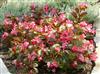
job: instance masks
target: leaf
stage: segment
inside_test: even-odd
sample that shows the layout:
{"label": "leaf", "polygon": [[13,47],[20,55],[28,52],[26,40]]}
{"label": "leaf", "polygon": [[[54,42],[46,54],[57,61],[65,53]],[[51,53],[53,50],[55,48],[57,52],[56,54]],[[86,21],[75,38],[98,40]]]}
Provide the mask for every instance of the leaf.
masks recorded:
{"label": "leaf", "polygon": [[87,40],[93,39],[95,37],[91,34],[87,34],[86,37]]}
{"label": "leaf", "polygon": [[79,8],[76,7],[75,10],[78,14],[79,12]]}
{"label": "leaf", "polygon": [[38,55],[41,56],[42,54],[42,50],[38,50]]}
{"label": "leaf", "polygon": [[86,16],[87,12],[85,11],[81,13],[80,15],[81,19],[83,16]]}
{"label": "leaf", "polygon": [[76,12],[74,11],[73,10],[72,14],[74,18],[77,18],[78,17]]}

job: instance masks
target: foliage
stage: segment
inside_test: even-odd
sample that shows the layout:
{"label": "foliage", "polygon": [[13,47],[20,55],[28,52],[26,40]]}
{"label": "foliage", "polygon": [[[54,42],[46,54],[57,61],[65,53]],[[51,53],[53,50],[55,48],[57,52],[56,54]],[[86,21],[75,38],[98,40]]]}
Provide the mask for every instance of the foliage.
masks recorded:
{"label": "foliage", "polygon": [[0,3],[0,7],[4,4],[7,0],[1,0]]}
{"label": "foliage", "polygon": [[8,4],[1,7],[0,10],[1,11],[0,14],[1,15],[0,18],[1,23],[3,21],[5,16],[3,15],[7,14],[11,14],[17,16],[19,16],[23,14],[28,12],[29,10],[29,9],[28,5],[26,5],[22,3],[22,5],[18,6],[17,4],[17,8],[14,3],[12,4]]}
{"label": "foliage", "polygon": [[[74,21],[67,19],[65,13],[61,12],[55,8],[47,4],[42,7],[43,6],[37,6],[34,4],[31,5],[31,13],[22,15],[23,16],[18,17],[7,15],[5,16],[4,25],[5,32],[1,36],[3,44],[8,43],[8,46],[10,50],[10,55],[13,59],[13,63],[16,67],[16,69],[22,73],[33,74],[34,69],[38,66],[38,69],[41,68],[40,65],[41,62],[43,62],[46,64],[42,64],[47,70],[49,72],[55,73],[58,68],[62,69],[61,70],[61,71],[66,72],[66,70],[69,74],[73,74],[74,72],[84,68],[85,64],[92,64],[91,60],[92,61],[94,62],[96,59],[96,55],[94,42],[93,38],[95,35],[95,31],[92,24],[90,24],[82,19],[84,18],[82,17],[86,16],[86,10],[88,6],[86,3],[82,3],[72,11],[76,11],[71,13],[73,14],[72,15],[75,19]],[[35,65],[34,67],[34,64],[37,64],[37,66]]]}
{"label": "foliage", "polygon": [[86,20],[91,23],[93,23],[94,22],[96,17],[97,17],[99,13],[97,9],[99,9],[100,8],[100,4],[99,4],[98,0],[57,0],[57,2],[53,5],[59,9],[61,10],[59,11],[62,11],[66,13],[67,14],[67,18],[71,19],[72,21],[73,18],[70,13],[73,9],[74,7],[75,9],[75,6],[78,6],[76,5],[82,2],[88,3],[89,5],[88,9],[87,10],[87,16],[85,16],[85,20]]}
{"label": "foliage", "polygon": [[[96,13],[92,10],[95,10],[97,7],[97,10],[99,6],[100,7],[98,3],[95,5],[94,4],[98,1],[96,0],[47,0],[49,1],[45,0],[15,0],[11,1],[13,0],[8,0],[8,2],[2,5],[2,7],[0,9],[0,22],[1,24],[4,19],[4,15],[7,13],[10,13],[15,16],[19,16],[25,13],[28,13],[29,11],[29,4],[33,2],[34,2],[40,5],[47,3],[48,3],[53,6],[60,10],[60,11],[65,12],[66,12],[67,16],[67,18],[72,19],[71,15],[70,14],[70,13],[75,6],[79,3],[82,2],[86,2],[90,4],[90,6],[88,12],[88,16],[85,17],[87,21],[91,22],[95,21],[94,20],[98,15],[97,13],[96,15],[93,13]],[[98,12],[98,10],[95,11]]]}
{"label": "foliage", "polygon": [[[0,23],[4,23],[1,21],[3,21],[5,16],[4,15],[9,13],[15,16],[19,16],[23,14],[28,13],[30,9],[29,10],[29,6],[32,2],[36,2],[35,3],[40,5],[47,2],[46,1],[46,0],[6,0],[8,1],[3,4],[2,5],[0,9]],[[51,0],[48,0],[48,3],[52,3],[51,4],[55,1]],[[2,3],[1,0],[0,2]]]}

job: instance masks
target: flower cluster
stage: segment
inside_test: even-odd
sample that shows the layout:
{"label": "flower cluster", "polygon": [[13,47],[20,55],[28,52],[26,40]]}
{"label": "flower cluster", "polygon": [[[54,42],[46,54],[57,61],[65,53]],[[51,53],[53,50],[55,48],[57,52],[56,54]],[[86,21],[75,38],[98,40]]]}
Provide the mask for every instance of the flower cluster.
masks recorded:
{"label": "flower cluster", "polygon": [[[15,56],[16,56],[13,62],[18,68],[26,68],[30,71],[34,70],[33,69],[32,63],[35,63],[44,62],[48,65],[46,66],[53,71],[56,71],[57,68],[62,68],[66,67],[66,69],[71,68],[79,68],[77,67],[85,63],[90,64],[91,64],[91,61],[95,61],[97,57],[96,56],[95,47],[93,37],[95,34],[95,30],[93,29],[93,25],[88,23],[84,21],[77,23],[68,19],[67,19],[65,14],[61,12],[58,12],[57,9],[53,8],[54,7],[49,7],[49,5],[45,5],[44,7],[39,9],[34,5],[31,6],[32,11],[31,15],[24,15],[20,17],[9,16],[5,17],[4,24],[5,28],[5,32],[3,33],[2,38],[3,40],[10,39],[11,43],[10,50],[12,57]],[[82,8],[85,6],[83,5],[80,7]]]}

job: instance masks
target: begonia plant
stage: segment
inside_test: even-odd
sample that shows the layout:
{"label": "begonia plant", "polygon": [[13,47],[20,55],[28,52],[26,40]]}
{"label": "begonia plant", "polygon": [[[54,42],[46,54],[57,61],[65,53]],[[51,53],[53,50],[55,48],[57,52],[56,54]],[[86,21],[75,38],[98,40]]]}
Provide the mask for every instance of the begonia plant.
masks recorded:
{"label": "begonia plant", "polygon": [[22,15],[21,17],[17,17],[9,15],[5,16],[4,25],[5,32],[2,35],[2,43],[7,43],[10,51],[10,55],[13,59],[12,64],[14,64],[15,65],[17,70],[22,74],[33,74],[34,70],[37,69],[39,74],[43,74],[45,73],[40,73],[40,69],[46,69],[47,72],[51,74],[53,73],[56,74],[57,70],[60,69],[62,73],[65,72],[69,74],[76,74],[76,71],[81,71],[81,69],[84,70],[86,64],[91,65],[92,65],[92,62],[95,62],[96,58],[95,46],[93,38],[94,37],[96,32],[94,28],[93,29],[93,24],[88,23],[88,22],[83,20],[82,17],[86,15],[85,9],[88,7],[87,4],[81,3],[73,10],[72,14],[73,16],[76,20],[74,21],[67,19],[65,13],[61,12],[55,8],[46,4],[43,8],[40,6],[35,6],[35,4],[32,4],[30,8],[31,8],[31,13]]}

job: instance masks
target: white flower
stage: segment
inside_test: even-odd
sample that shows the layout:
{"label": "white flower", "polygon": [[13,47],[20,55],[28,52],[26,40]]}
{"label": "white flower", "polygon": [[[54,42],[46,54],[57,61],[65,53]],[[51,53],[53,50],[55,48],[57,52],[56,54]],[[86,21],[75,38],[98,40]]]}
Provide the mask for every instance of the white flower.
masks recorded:
{"label": "white flower", "polygon": [[51,47],[56,48],[54,47],[59,47],[61,45],[57,44],[55,44]]}
{"label": "white flower", "polygon": [[73,24],[67,24],[67,26],[68,28],[73,27]]}
{"label": "white flower", "polygon": [[66,29],[67,28],[63,25],[62,24],[59,28],[59,31],[62,31]]}

